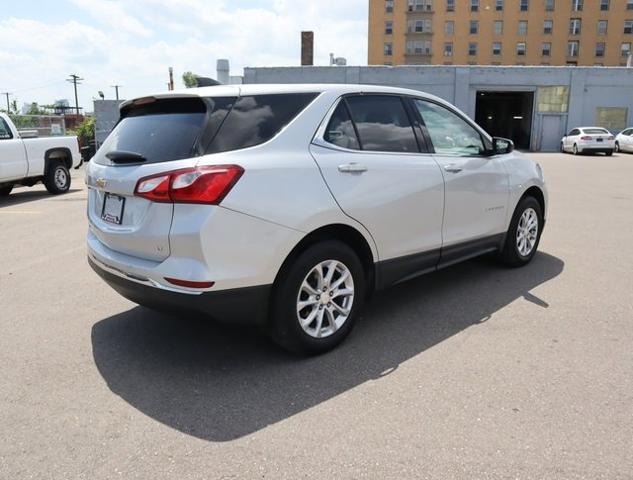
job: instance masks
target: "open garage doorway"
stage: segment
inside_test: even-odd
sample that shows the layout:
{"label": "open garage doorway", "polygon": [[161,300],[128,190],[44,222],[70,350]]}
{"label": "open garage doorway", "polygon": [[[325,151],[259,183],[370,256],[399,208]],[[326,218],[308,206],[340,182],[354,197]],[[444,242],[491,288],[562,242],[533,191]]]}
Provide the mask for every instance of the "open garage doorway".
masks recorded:
{"label": "open garage doorway", "polygon": [[534,96],[534,92],[507,91],[503,92],[491,91],[478,91],[476,99],[475,120],[481,126],[491,135],[511,139],[515,143],[515,147],[519,149],[530,149],[530,144]]}

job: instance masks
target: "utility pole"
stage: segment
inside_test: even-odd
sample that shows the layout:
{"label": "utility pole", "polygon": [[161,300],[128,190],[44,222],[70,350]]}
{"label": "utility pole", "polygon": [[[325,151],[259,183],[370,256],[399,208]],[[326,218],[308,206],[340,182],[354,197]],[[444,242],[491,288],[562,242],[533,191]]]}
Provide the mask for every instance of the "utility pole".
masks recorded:
{"label": "utility pole", "polygon": [[79,115],[78,97],[77,92],[77,85],[82,83],[80,82],[84,80],[84,79],[75,74],[71,74],[69,79],[66,80],[70,83],[73,83],[74,87],[75,100],[76,108],[76,113],[78,117]]}
{"label": "utility pole", "polygon": [[173,68],[171,67],[169,67],[169,89],[170,91],[174,90],[174,83],[173,72]]}
{"label": "utility pole", "polygon": [[121,85],[110,85],[112,86],[110,87],[115,89],[115,94],[117,102],[119,99],[119,88],[123,86]]}
{"label": "utility pole", "polygon": [[8,115],[10,112],[10,107],[9,96],[12,94],[8,92],[2,92],[1,94],[6,96],[7,112]]}

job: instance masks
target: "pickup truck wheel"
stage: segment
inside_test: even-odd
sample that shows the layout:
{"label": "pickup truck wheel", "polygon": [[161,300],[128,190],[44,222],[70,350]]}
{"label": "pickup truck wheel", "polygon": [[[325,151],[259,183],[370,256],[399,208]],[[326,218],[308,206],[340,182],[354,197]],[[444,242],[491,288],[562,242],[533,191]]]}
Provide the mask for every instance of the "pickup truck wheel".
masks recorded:
{"label": "pickup truck wheel", "polygon": [[13,185],[9,185],[9,186],[0,187],[0,197],[4,197],[9,195],[13,188]]}
{"label": "pickup truck wheel", "polygon": [[508,265],[514,267],[519,267],[525,265],[531,261],[537,250],[539,243],[543,225],[543,215],[540,203],[533,196],[527,196],[520,201],[515,210],[506,237],[505,244],[500,254],[501,260]]}
{"label": "pickup truck wheel", "polygon": [[67,167],[61,163],[55,163],[50,166],[44,180],[44,184],[48,192],[52,194],[59,194],[67,192],[70,188],[71,180],[70,173]]}
{"label": "pickup truck wheel", "polygon": [[365,274],[361,261],[350,247],[340,241],[328,240],[313,245],[304,251],[280,272],[273,292],[270,325],[270,336],[281,346],[293,352],[303,355],[313,355],[325,352],[335,347],[349,334],[361,310],[365,294]]}

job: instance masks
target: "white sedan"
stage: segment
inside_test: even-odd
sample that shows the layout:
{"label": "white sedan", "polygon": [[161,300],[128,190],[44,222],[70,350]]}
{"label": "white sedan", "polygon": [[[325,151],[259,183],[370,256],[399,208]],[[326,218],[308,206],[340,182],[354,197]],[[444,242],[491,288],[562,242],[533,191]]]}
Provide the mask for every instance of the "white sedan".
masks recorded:
{"label": "white sedan", "polygon": [[629,128],[624,130],[617,135],[615,139],[615,150],[619,152],[629,152],[633,153],[633,128]]}
{"label": "white sedan", "polygon": [[567,135],[562,138],[560,146],[561,152],[571,152],[575,155],[583,153],[604,153],[609,157],[615,149],[615,140],[613,135],[606,129],[599,127],[579,127],[571,130]]}

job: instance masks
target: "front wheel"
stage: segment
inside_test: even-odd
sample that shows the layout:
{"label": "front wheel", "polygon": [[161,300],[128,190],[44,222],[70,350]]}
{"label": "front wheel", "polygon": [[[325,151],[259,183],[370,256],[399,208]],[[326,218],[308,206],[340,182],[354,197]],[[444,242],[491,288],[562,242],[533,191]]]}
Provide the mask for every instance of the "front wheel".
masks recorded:
{"label": "front wheel", "polygon": [[66,192],[70,189],[71,179],[70,173],[66,165],[58,161],[50,166],[43,182],[48,192],[52,194],[61,194]]}
{"label": "front wheel", "polygon": [[565,153],[565,150],[564,145],[561,141],[560,146],[560,151],[561,153]]}
{"label": "front wheel", "polygon": [[11,192],[13,188],[13,185],[10,185],[6,186],[0,187],[0,197],[4,197],[9,195]]}
{"label": "front wheel", "polygon": [[312,245],[282,269],[278,275],[273,294],[270,325],[270,334],[274,341],[290,351],[304,355],[312,355],[326,352],[341,343],[350,332],[361,311],[365,296],[366,282],[363,265],[353,250],[342,242],[329,240]]}
{"label": "front wheel", "polygon": [[621,151],[620,148],[619,142],[616,141],[615,144],[615,152],[619,152]]}
{"label": "front wheel", "polygon": [[501,259],[507,264],[511,266],[517,267],[525,265],[531,261],[537,250],[542,230],[543,220],[543,213],[540,203],[533,197],[529,196],[522,199],[517,206],[513,215],[506,237],[505,243],[501,253]]}

